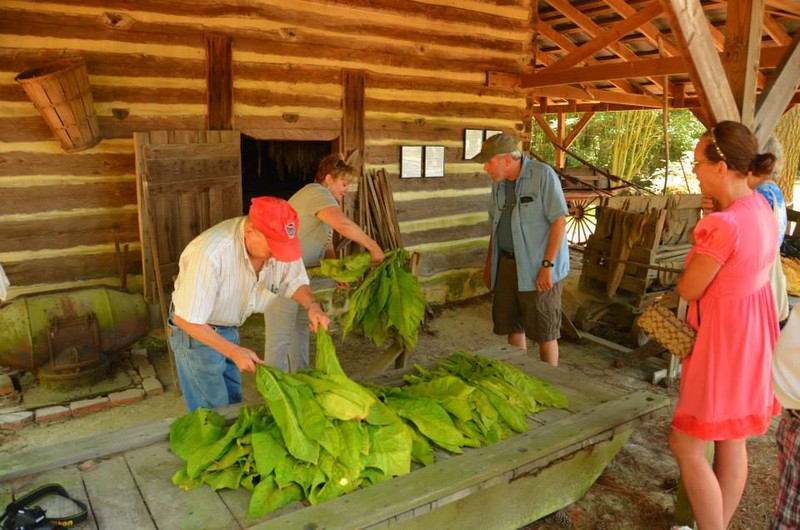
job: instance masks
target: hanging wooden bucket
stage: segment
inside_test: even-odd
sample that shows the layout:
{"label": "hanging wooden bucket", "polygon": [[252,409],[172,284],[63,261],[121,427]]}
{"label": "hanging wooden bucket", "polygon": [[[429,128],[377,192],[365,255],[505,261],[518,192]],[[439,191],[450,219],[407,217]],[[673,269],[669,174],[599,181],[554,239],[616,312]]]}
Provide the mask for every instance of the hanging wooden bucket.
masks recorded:
{"label": "hanging wooden bucket", "polygon": [[82,58],[71,58],[20,73],[15,78],[22,86],[30,99],[42,114],[46,122],[61,143],[63,150],[71,152],[87,149],[97,144],[101,138],[86,67]]}

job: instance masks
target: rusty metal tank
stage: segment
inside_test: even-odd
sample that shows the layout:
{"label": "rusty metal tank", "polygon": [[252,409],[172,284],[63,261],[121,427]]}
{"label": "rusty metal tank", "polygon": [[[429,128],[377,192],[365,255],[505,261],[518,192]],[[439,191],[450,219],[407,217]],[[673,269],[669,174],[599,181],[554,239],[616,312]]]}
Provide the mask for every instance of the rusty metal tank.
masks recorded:
{"label": "rusty metal tank", "polygon": [[142,295],[105,287],[99,287],[36,295],[28,295],[13,299],[0,306],[0,365],[32,371],[50,360],[48,344],[48,326],[53,319],[85,317],[93,314],[99,327],[100,351],[111,352],[125,348],[149,332],[148,306]]}

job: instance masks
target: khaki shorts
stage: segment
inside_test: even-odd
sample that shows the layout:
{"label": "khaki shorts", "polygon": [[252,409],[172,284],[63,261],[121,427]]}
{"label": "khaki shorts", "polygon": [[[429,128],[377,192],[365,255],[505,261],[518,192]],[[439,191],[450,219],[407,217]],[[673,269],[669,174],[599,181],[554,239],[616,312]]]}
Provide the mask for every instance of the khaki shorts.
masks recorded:
{"label": "khaki shorts", "polygon": [[493,309],[494,334],[502,335],[524,332],[527,338],[538,343],[560,339],[561,309],[561,302],[563,287],[563,281],[556,282],[550,290],[543,292],[536,291],[524,292],[518,291],[516,264],[513,258],[501,256],[499,262],[494,294]]}

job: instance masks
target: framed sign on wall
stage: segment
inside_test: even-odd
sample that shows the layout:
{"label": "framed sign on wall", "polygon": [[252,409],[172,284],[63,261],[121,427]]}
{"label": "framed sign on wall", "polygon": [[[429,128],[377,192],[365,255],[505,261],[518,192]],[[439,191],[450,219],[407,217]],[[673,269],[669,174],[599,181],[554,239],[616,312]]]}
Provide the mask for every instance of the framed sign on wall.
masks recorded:
{"label": "framed sign on wall", "polygon": [[400,151],[400,178],[443,177],[445,173],[445,147],[438,145],[423,146],[419,145],[412,146],[401,146]]}

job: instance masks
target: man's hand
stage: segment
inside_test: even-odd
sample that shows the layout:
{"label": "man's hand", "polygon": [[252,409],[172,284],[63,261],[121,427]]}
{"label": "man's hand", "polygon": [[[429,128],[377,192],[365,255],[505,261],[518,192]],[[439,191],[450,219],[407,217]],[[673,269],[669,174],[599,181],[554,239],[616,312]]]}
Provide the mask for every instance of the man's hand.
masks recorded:
{"label": "man's hand", "polygon": [[546,291],[553,287],[552,275],[553,271],[552,267],[540,267],[536,280],[537,291],[542,292]]}
{"label": "man's hand", "polygon": [[311,330],[316,332],[320,324],[324,329],[328,330],[330,319],[324,312],[318,302],[312,303],[308,309],[308,314]]}
{"label": "man's hand", "polygon": [[231,357],[231,359],[236,365],[241,372],[255,373],[257,364],[265,364],[265,361],[261,359],[250,349],[239,346],[237,348]]}

